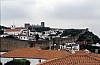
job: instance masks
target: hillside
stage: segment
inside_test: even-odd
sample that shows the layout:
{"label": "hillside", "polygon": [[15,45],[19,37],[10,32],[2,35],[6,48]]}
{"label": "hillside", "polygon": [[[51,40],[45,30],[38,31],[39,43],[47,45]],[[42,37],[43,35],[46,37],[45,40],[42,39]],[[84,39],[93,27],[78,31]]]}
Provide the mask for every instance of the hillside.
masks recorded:
{"label": "hillside", "polygon": [[93,32],[88,31],[84,33],[85,34],[80,35],[78,41],[87,41],[88,44],[93,44],[100,43],[100,39],[97,35],[93,34]]}
{"label": "hillside", "polygon": [[0,25],[0,30],[3,29],[9,29],[9,27],[3,26]]}
{"label": "hillside", "polygon": [[66,36],[71,36],[71,37],[79,35],[82,31],[85,31],[82,29],[65,29],[62,34],[61,37]]}
{"label": "hillside", "polygon": [[79,42],[83,41],[87,41],[88,44],[93,44],[100,43],[100,38],[92,32],[91,32],[87,29],[65,29],[62,34],[61,37],[65,36],[74,37],[78,36],[79,37],[77,41],[81,41]]}

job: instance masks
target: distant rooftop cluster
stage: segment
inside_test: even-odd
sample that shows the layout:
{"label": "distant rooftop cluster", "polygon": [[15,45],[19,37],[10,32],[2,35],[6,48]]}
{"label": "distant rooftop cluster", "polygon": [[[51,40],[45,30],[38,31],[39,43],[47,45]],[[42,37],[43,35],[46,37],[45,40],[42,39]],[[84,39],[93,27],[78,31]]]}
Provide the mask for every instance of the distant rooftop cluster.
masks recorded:
{"label": "distant rooftop cluster", "polygon": [[[99,53],[100,49],[99,50],[100,45],[99,47],[100,43],[100,38],[96,35],[91,32],[90,32],[88,28],[84,29],[65,29],[53,28],[47,27],[45,26],[45,22],[41,22],[41,24],[39,25],[33,25],[33,24],[31,25],[30,23],[26,23],[25,22],[24,27],[17,27],[14,25],[13,25],[9,28],[4,28],[1,35],[0,36],[2,38],[11,37],[21,41],[29,41],[27,42],[41,41],[46,40],[44,41],[49,41],[48,43],[49,47],[48,48],[55,50],[62,49],[66,49],[68,50],[72,48],[76,50],[84,49],[88,49],[95,53]],[[33,47],[34,46],[33,42],[31,45],[31,42],[29,46]],[[98,45],[95,45],[96,44],[98,43]],[[47,46],[46,43],[45,45]],[[93,43],[94,45],[92,45]]]}
{"label": "distant rooftop cluster", "polygon": [[[47,27],[45,26],[45,22],[41,22],[41,25],[34,25],[29,23],[25,23],[24,27],[17,27],[14,25],[13,25],[9,28],[3,28],[1,33],[0,34],[0,38],[2,42],[3,43],[0,43],[4,47],[6,48],[2,48],[9,51],[5,53],[0,55],[3,58],[14,58],[12,59],[18,58],[22,58],[33,59],[38,60],[36,64],[39,65],[100,65],[100,38],[96,35],[95,35],[91,32],[90,32],[88,28],[84,29],[65,29],[53,28]],[[12,46],[7,44],[13,44],[14,47],[10,48]],[[20,44],[27,44],[25,46]],[[18,46],[19,43],[20,45]],[[2,49],[1,47],[0,50]],[[13,38],[13,42],[12,40]],[[7,43],[8,42],[10,43]]]}

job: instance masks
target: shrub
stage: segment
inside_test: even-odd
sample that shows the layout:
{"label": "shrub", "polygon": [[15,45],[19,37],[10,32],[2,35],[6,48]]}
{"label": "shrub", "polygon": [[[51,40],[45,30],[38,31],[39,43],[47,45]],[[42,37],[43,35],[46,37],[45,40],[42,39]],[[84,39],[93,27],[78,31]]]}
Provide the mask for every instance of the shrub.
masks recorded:
{"label": "shrub", "polygon": [[0,64],[1,65],[2,65],[1,61]]}
{"label": "shrub", "polygon": [[8,62],[3,65],[30,65],[30,61],[25,59],[15,59],[13,60]]}

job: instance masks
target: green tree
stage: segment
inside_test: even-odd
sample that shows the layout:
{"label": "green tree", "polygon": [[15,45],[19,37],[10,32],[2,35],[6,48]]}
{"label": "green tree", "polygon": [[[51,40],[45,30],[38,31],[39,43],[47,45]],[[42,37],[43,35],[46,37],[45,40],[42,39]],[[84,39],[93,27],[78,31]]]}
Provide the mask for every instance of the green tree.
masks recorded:
{"label": "green tree", "polygon": [[38,38],[39,40],[39,35],[38,34],[35,36],[37,42]]}
{"label": "green tree", "polygon": [[25,59],[15,59],[13,60],[12,60],[4,64],[5,65],[30,65],[30,61]]}
{"label": "green tree", "polygon": [[2,65],[1,61],[0,64],[1,65]]}

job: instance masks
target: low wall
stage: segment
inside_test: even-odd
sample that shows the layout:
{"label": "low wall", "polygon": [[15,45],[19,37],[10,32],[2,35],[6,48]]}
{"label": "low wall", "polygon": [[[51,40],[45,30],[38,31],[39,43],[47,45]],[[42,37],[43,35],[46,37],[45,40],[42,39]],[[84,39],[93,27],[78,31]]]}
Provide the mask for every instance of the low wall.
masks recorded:
{"label": "low wall", "polygon": [[77,38],[63,39],[60,38],[54,39],[50,41],[46,40],[32,41],[24,41],[16,39],[10,38],[0,38],[0,51],[7,51],[20,48],[25,48],[30,47],[43,48],[44,49],[49,47],[50,46],[54,44],[52,43],[55,43],[59,45],[60,44],[62,44],[68,42],[75,41]]}
{"label": "low wall", "polygon": [[20,48],[25,48],[32,47],[41,48],[45,48],[49,46],[50,46],[50,41],[45,41],[47,40],[43,41],[44,40],[31,42],[29,41],[24,41],[16,39],[8,38],[0,38],[0,51],[7,51]]}
{"label": "low wall", "polygon": [[27,48],[29,46],[27,41],[21,41],[16,39],[8,38],[0,38],[0,51],[8,51],[13,49],[22,48]]}

